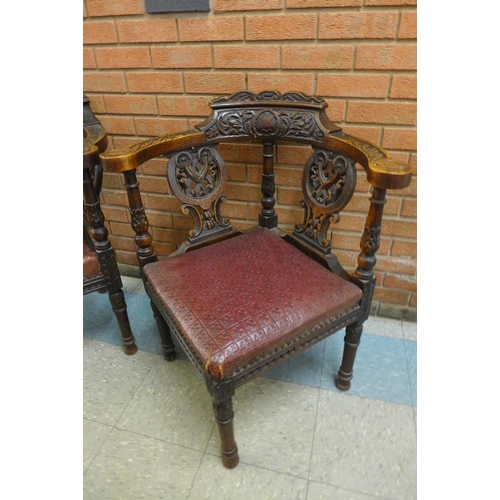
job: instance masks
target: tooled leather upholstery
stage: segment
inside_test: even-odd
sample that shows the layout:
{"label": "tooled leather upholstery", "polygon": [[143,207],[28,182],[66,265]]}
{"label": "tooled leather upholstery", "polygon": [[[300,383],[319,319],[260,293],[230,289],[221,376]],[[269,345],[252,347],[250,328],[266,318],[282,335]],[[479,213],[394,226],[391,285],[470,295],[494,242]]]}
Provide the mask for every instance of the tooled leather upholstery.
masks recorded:
{"label": "tooled leather upholstery", "polygon": [[97,255],[90,246],[84,235],[83,240],[83,276],[84,280],[101,275],[101,273]]}
{"label": "tooled leather upholstery", "polygon": [[175,318],[182,331],[204,364],[210,375],[221,380],[229,375],[238,366],[292,338],[299,333],[357,304],[363,295],[360,289],[329,271],[267,229],[258,228],[252,231],[206,247],[146,265],[144,269],[145,276],[167,309]]}

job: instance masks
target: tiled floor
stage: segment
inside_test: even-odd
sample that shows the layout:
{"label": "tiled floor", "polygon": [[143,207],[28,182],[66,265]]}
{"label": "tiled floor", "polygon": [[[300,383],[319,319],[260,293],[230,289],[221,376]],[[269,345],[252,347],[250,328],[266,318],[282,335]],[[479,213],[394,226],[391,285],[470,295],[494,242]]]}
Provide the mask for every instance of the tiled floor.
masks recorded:
{"label": "tiled floor", "polygon": [[239,388],[234,398],[236,438],[241,461],[233,471],[223,468],[219,455],[219,439],[211,411],[211,400],[200,376],[179,348],[179,359],[172,363],[165,362],[161,355],[156,325],[140,280],[124,277],[124,286],[131,324],[140,351],[134,356],[126,356],[121,349],[119,331],[106,294],[93,293],[84,297],[84,448],[83,452],[84,496],[86,500],[154,499],[315,500],[410,500],[416,498],[416,324],[372,317],[366,322],[349,393],[340,393],[334,385],[333,374],[340,366],[344,332],[339,332],[296,358]]}

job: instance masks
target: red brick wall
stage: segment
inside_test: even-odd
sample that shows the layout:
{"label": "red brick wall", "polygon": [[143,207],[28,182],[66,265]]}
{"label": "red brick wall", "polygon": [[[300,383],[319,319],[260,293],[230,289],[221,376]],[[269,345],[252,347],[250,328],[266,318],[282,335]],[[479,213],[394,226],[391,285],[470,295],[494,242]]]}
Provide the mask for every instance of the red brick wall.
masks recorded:
{"label": "red brick wall", "polygon": [[[244,89],[259,91],[272,89],[282,91],[296,90],[325,97],[329,105],[328,114],[345,131],[380,145],[395,157],[411,164],[416,169],[416,0],[211,0],[211,13],[146,14],[142,0],[84,0],[84,91],[90,100],[91,106],[110,136],[110,147],[128,146],[150,137],[174,133],[192,127],[208,114],[207,102],[214,97]],[[409,188],[389,193],[377,265],[378,287],[375,293],[374,313],[396,317],[414,318],[416,313],[416,174]],[[156,159],[143,164],[138,173],[158,255],[169,255],[185,237],[191,220],[179,212],[180,203],[170,195],[165,174],[165,161]],[[252,227],[260,209],[261,151],[258,146],[224,145],[220,147],[228,167],[227,203],[223,207],[237,228]],[[281,227],[288,231],[301,219],[301,169],[311,151],[304,146],[277,146],[277,212]],[[113,245],[122,264],[136,265],[133,236],[126,207],[126,196],[120,176],[106,173],[102,201]],[[351,270],[355,265],[369,189],[364,172],[359,170],[360,184],[352,202],[335,228],[333,242],[342,263]]]}

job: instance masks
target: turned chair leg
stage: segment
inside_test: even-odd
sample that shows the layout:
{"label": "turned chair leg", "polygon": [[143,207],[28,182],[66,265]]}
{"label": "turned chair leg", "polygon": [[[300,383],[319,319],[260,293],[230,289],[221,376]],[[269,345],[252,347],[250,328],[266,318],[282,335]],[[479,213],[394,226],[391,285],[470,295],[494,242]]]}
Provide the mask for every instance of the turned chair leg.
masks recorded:
{"label": "turned chair leg", "polygon": [[170,328],[162,316],[160,312],[152,300],[150,302],[154,317],[156,321],[158,330],[160,335],[162,347],[162,352],[165,360],[170,362],[175,360],[176,358],[175,346],[170,332]]}
{"label": "turned chair leg", "polygon": [[233,421],[234,415],[231,398],[230,398],[218,404],[214,401],[213,405],[215,417],[218,426],[221,442],[222,463],[226,468],[231,469],[236,467],[239,461],[238,449],[235,441]]}
{"label": "turned chair leg", "polygon": [[356,354],[363,328],[363,323],[359,324],[353,324],[346,327],[346,334],[344,340],[344,347],[342,363],[335,381],[337,388],[343,391],[349,390],[351,386],[351,381],[353,377],[353,366]]}
{"label": "turned chair leg", "polygon": [[132,355],[137,352],[137,347],[135,343],[135,339],[132,333],[123,291],[119,290],[113,293],[109,293],[109,299],[114,313],[118,323],[122,338],[125,354]]}

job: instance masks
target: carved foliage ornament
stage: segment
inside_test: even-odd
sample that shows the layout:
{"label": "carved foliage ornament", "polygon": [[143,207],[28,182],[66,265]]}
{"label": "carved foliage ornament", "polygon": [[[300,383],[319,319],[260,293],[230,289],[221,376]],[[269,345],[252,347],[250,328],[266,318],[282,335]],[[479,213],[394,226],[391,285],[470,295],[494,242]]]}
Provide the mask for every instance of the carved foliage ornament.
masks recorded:
{"label": "carved foliage ornament", "polygon": [[275,138],[284,137],[303,139],[312,139],[319,142],[323,140],[324,133],[317,123],[316,112],[304,110],[278,109],[274,110],[264,109],[246,109],[219,111],[213,124],[205,131],[207,139],[214,139],[220,137],[248,136],[255,137],[271,137]]}
{"label": "carved foliage ornament", "polygon": [[[113,289],[120,288],[122,285],[120,274],[116,261],[115,257],[114,252],[110,247],[108,250],[103,252],[99,252],[98,255],[99,262],[102,273],[105,277],[108,289]],[[118,304],[117,307],[124,308],[124,304],[122,305]],[[107,246],[110,246],[109,241]]]}
{"label": "carved foliage ornament", "polygon": [[223,194],[226,178],[225,162],[215,148],[206,146],[178,152],[170,158],[167,169],[167,174],[170,187],[175,196],[185,203],[181,208],[184,214],[191,214],[195,223],[195,228],[189,232],[190,238],[196,238],[205,230],[209,230],[219,227],[226,227],[230,225],[229,220],[220,215],[220,204],[227,199]]}
{"label": "carved foliage ornament", "polygon": [[174,194],[182,201],[186,203],[194,203],[206,209],[209,208],[211,202],[222,193],[225,183],[226,174],[224,161],[217,151],[212,147],[204,146],[199,148],[192,148],[188,150],[181,151],[172,156],[168,163],[167,172],[169,184]]}
{"label": "carved foliage ornament", "polygon": [[147,231],[149,225],[145,210],[142,206],[138,208],[129,208],[131,216],[131,224],[135,232],[139,233]]}
{"label": "carved foliage ornament", "polygon": [[302,186],[304,195],[307,201],[313,208],[315,215],[319,212],[324,213],[334,213],[339,211],[346,206],[353,194],[356,182],[356,171],[353,162],[345,156],[325,150],[320,149],[316,149],[314,153],[309,159],[303,173]]}
{"label": "carved foliage ornament", "polygon": [[97,202],[93,204],[84,204],[84,216],[87,222],[91,229],[98,228],[104,225],[104,217],[100,207],[100,203]]}
{"label": "carved foliage ornament", "polygon": [[330,247],[330,242],[325,238],[332,219],[336,224],[340,217],[338,212],[344,208],[352,197],[356,183],[356,171],[353,162],[345,156],[322,149],[316,149],[306,164],[303,172],[302,185],[303,194],[305,199],[301,204],[304,209],[304,223],[295,227],[295,232],[304,233],[311,239],[315,241],[323,248]]}
{"label": "carved foliage ornament", "polygon": [[331,241],[327,239],[327,233],[332,219],[335,224],[339,219],[339,214],[323,214],[317,217],[313,215],[312,210],[305,201],[301,201],[300,205],[304,208],[304,222],[300,225],[295,225],[295,233],[303,233],[310,239],[321,247],[326,249],[331,247]]}
{"label": "carved foliage ornament", "polygon": [[380,243],[381,227],[379,226],[372,227],[367,225],[364,230],[364,233],[362,237],[362,244],[361,249],[364,254],[370,256],[375,254],[379,247]]}

